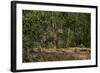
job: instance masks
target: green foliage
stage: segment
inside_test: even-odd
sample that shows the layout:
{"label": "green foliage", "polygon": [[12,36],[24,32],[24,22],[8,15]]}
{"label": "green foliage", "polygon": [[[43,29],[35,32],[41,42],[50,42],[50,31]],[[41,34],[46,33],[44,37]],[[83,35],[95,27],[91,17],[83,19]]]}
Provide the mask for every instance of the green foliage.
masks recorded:
{"label": "green foliage", "polygon": [[54,47],[53,43],[49,42],[47,46],[49,46],[46,48],[53,48]]}
{"label": "green foliage", "polygon": [[[43,36],[44,33],[51,31],[57,31],[58,29],[62,29],[63,31],[62,35],[59,37],[58,44],[58,48],[75,47],[81,47],[79,46],[84,47],[82,46],[86,47],[90,47],[91,45],[90,46],[91,38],[91,34],[90,27],[91,17],[89,13],[81,13],[63,12],[59,12],[43,11],[37,11],[27,10],[23,10],[22,14],[23,34],[23,48],[26,49],[33,48],[37,48],[42,47],[44,43],[41,42],[41,40]],[[48,42],[47,47],[49,48],[53,48],[55,46],[52,42]]]}

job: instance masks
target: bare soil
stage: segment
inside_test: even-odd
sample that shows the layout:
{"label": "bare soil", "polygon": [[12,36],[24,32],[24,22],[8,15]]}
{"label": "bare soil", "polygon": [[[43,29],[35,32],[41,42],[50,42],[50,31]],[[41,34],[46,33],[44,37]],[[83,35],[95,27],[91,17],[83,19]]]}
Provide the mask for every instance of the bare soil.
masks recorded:
{"label": "bare soil", "polygon": [[54,61],[60,61],[67,60],[65,61],[70,60],[86,60],[91,58],[91,49],[89,48],[83,48],[75,47],[73,48],[63,48],[57,49],[51,48],[47,49],[41,48],[34,48],[30,50],[29,50],[27,59],[29,60],[25,61],[24,59],[24,62],[39,62]]}

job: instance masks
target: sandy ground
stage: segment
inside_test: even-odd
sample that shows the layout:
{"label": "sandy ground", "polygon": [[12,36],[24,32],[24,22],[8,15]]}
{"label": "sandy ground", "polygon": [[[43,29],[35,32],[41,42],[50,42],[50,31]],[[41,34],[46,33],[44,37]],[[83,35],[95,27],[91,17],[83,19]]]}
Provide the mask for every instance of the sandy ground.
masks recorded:
{"label": "sandy ground", "polygon": [[73,48],[61,48],[57,49],[51,48],[47,49],[43,48],[34,48],[28,52],[27,58],[23,61],[25,62],[39,62],[52,61],[56,61],[71,60],[84,60],[92,58],[91,57],[91,49],[89,48],[81,48],[75,47]]}

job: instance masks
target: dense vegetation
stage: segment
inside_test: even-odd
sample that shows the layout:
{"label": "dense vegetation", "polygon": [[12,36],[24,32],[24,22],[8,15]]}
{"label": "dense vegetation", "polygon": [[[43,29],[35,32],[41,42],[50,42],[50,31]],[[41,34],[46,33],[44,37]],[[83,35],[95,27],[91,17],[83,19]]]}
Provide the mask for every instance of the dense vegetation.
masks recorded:
{"label": "dense vegetation", "polygon": [[[23,28],[22,26],[23,32],[23,53],[29,49],[34,48],[38,48],[43,47],[43,44],[45,43],[41,42],[44,32],[45,33],[50,31],[54,32],[60,29],[63,31],[63,32],[59,38],[58,42],[58,46],[56,47],[60,48],[77,47],[85,47],[90,48],[91,44],[90,46],[91,38],[91,31],[90,27],[91,27],[90,23],[91,21],[91,17],[89,13],[83,13],[67,12],[60,12],[44,11],[37,11],[27,10],[23,10],[22,15],[22,20]],[[47,47],[48,48],[53,48],[54,46],[55,45],[51,42],[48,42]]]}

